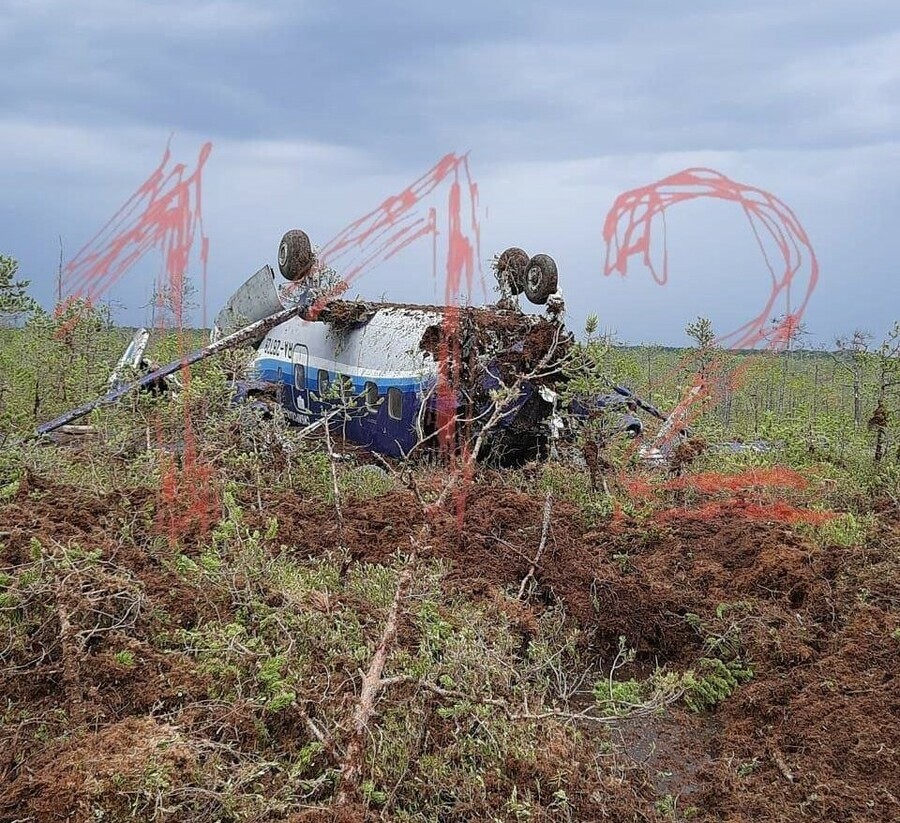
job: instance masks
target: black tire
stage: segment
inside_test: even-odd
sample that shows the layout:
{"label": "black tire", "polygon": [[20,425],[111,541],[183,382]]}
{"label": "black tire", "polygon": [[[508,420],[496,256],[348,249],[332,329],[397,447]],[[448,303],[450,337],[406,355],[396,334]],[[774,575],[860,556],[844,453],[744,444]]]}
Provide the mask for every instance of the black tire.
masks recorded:
{"label": "black tire", "polygon": [[558,272],[556,264],[551,256],[544,254],[537,254],[530,259],[527,265],[525,276],[524,291],[529,301],[537,305],[545,304],[550,296],[557,290],[558,278]]}
{"label": "black tire", "polygon": [[285,233],[280,243],[278,253],[278,263],[281,274],[289,281],[302,281],[307,277],[313,268],[314,258],[309,237],[303,230],[295,229]]}
{"label": "black tire", "polygon": [[522,249],[515,247],[510,247],[499,256],[496,266],[497,279],[507,283],[513,295],[519,295],[525,288],[525,275],[529,260],[527,253]]}

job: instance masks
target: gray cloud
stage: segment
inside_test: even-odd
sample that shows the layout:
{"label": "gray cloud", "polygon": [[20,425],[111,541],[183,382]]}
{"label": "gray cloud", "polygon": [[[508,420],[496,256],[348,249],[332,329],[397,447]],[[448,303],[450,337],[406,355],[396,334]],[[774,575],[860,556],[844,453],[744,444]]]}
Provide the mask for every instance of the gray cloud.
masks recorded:
{"label": "gray cloud", "polygon": [[[215,143],[206,174],[204,205],[211,250],[213,305],[272,254],[282,230],[300,224],[321,241],[405,185],[448,151],[470,151],[487,216],[483,223],[484,257],[512,243],[557,256],[576,325],[589,310],[630,340],[678,341],[687,320],[707,312],[723,330],[741,323],[746,306],[764,298],[765,272],[745,225],[729,204],[694,205],[669,214],[670,285],[662,289],[635,262],[626,281],[601,277],[603,216],[618,193],[692,165],[708,166],[776,193],[795,209],[809,231],[822,263],[822,281],[808,317],[822,339],[860,324],[881,332],[896,317],[882,295],[893,288],[893,224],[900,198],[900,9],[893,0],[760,2],[734,7],[709,0],[685,7],[663,2],[522,4],[459,3],[453,6],[347,3],[156,2],[15,0],[0,7],[0,246],[18,256],[44,299],[50,299],[58,233],[73,253],[153,169],[171,132],[177,159],[191,165],[205,139]],[[375,273],[358,287],[369,294],[433,300],[429,251],[419,249]],[[132,307],[143,301],[156,270],[150,261],[117,290],[117,298]]]}

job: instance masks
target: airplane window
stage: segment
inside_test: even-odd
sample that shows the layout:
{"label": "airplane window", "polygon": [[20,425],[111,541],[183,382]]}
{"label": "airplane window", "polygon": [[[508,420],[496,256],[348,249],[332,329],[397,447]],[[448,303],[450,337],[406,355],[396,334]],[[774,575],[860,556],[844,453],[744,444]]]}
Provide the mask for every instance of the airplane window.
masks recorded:
{"label": "airplane window", "polygon": [[294,388],[298,390],[303,390],[306,388],[305,377],[305,369],[303,365],[298,363],[299,364],[294,364],[293,370],[294,382]]}
{"label": "airplane window", "polygon": [[318,392],[320,400],[324,400],[328,394],[330,383],[329,376],[327,370],[319,369],[318,372]]}
{"label": "airplane window", "polygon": [[369,411],[374,411],[377,409],[379,397],[378,388],[376,384],[370,380],[365,383],[365,400],[366,406]]}
{"label": "airplane window", "polygon": [[388,408],[388,413],[389,417],[395,420],[400,420],[402,417],[402,393],[397,387],[390,387],[387,392]]}

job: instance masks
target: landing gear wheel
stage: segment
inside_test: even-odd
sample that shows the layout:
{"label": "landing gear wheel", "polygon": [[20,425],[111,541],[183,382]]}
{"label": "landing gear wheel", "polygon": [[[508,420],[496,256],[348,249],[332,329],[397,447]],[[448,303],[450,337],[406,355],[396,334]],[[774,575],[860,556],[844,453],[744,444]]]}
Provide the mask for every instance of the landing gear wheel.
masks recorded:
{"label": "landing gear wheel", "polygon": [[525,274],[524,291],[529,301],[539,305],[547,303],[548,298],[557,290],[558,278],[558,272],[556,264],[551,256],[544,254],[537,254],[528,261]]}
{"label": "landing gear wheel", "polygon": [[514,296],[519,294],[525,289],[525,275],[529,260],[527,253],[522,249],[515,247],[507,248],[499,257],[496,266],[496,274],[501,283],[505,282]]}
{"label": "landing gear wheel", "polygon": [[312,270],[314,258],[309,237],[303,230],[295,229],[285,233],[280,243],[278,253],[278,263],[281,274],[289,281],[303,281]]}

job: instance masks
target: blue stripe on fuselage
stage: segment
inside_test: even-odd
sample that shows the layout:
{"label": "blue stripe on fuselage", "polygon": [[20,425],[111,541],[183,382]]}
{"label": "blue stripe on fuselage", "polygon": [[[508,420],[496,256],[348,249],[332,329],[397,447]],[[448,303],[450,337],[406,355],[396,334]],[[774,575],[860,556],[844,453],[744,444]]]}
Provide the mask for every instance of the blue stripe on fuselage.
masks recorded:
{"label": "blue stripe on fuselage", "polygon": [[[374,382],[379,388],[379,394],[386,393],[387,389],[391,387],[399,388],[404,393],[420,391],[425,384],[425,380],[411,376],[373,376],[369,374],[353,375],[339,369],[326,369],[332,382],[337,374],[341,374],[350,380],[354,388],[363,391],[366,382]],[[293,384],[293,362],[274,358],[259,358],[254,363],[255,370],[259,372],[260,379],[277,381],[277,372],[280,367],[284,376],[290,374],[290,379],[286,381]],[[315,390],[317,385],[318,368],[304,364],[305,368],[307,388]],[[350,369],[350,365],[342,364],[345,368]],[[311,379],[311,373],[315,373],[315,379]]]}
{"label": "blue stripe on fuselage", "polygon": [[[416,421],[422,402],[422,394],[425,381],[411,377],[377,377],[366,375],[348,375],[343,372],[326,369],[331,385],[336,379],[336,375],[343,374],[349,379],[353,387],[352,394],[360,399],[360,407],[349,411],[347,419],[341,422],[346,438],[381,453],[398,457],[409,452],[418,440]],[[293,362],[274,358],[260,358],[253,363],[260,380],[283,384],[282,403],[287,413],[287,419],[299,424],[316,420],[331,408],[331,403],[318,401],[313,397],[318,391],[318,368],[305,366],[305,384],[300,390],[294,386]],[[387,414],[387,395],[390,388],[397,388],[402,394],[402,412],[399,421]],[[378,388],[379,403],[375,410],[369,410],[364,403],[363,393],[367,382],[373,382]]]}

